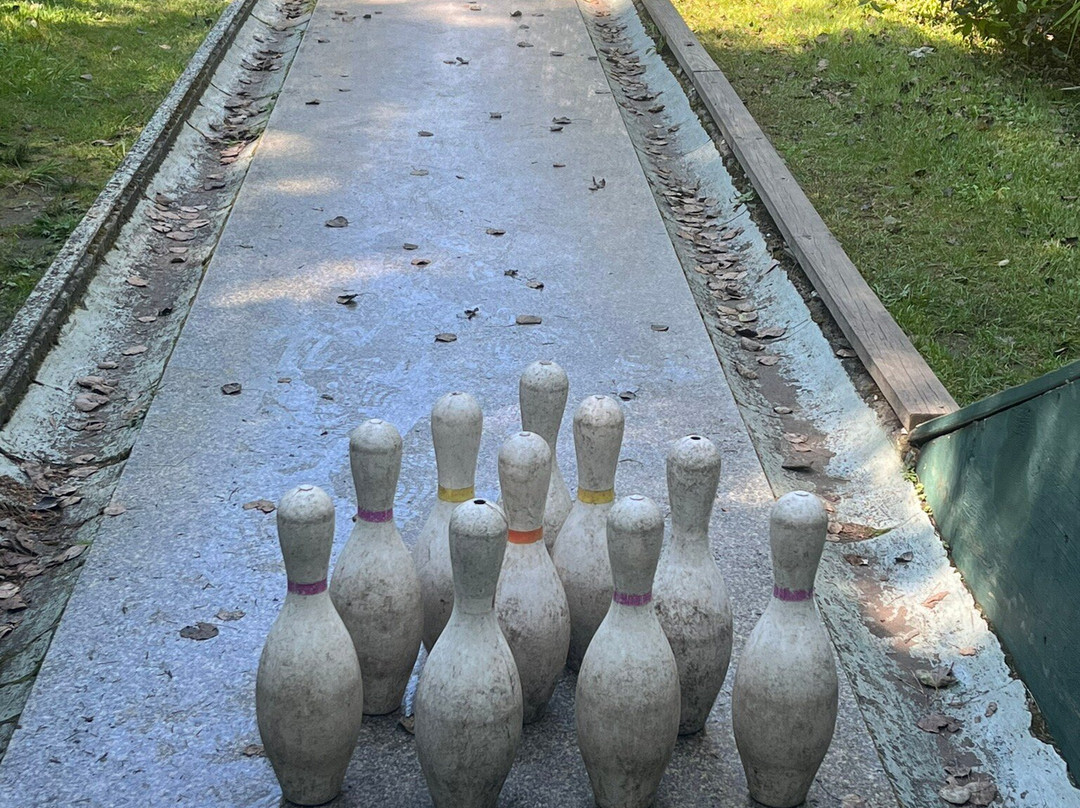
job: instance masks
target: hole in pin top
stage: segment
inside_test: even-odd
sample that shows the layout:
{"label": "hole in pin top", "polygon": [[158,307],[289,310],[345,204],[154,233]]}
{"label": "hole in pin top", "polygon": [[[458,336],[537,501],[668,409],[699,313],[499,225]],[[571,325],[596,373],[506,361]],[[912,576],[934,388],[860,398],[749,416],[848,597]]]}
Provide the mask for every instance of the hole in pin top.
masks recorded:
{"label": "hole in pin top", "polygon": [[483,505],[487,504],[485,499],[474,499],[471,504],[478,505]]}
{"label": "hole in pin top", "polygon": [[314,486],[309,484],[303,484],[298,486],[298,490],[305,492],[313,491]]}
{"label": "hole in pin top", "polygon": [[701,436],[697,435],[693,435],[689,436],[690,441],[691,440],[698,441],[702,439]]}
{"label": "hole in pin top", "polygon": [[628,496],[628,498],[633,501],[641,501],[645,499],[644,495],[636,494]]}
{"label": "hole in pin top", "polygon": [[552,360],[539,360],[539,364],[545,366],[551,365],[552,364]]}

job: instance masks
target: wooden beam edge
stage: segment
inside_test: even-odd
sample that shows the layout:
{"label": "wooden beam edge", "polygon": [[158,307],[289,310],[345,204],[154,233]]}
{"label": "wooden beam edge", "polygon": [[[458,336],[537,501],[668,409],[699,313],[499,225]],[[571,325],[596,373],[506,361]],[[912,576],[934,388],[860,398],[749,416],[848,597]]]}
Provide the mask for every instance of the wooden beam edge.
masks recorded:
{"label": "wooden beam edge", "polygon": [[[641,0],[643,6],[664,37],[665,43],[687,75],[807,275],[855,351],[906,429],[957,410],[957,404],[850,260],[731,85],[669,0]],[[763,180],[769,175],[783,187],[781,191]]]}

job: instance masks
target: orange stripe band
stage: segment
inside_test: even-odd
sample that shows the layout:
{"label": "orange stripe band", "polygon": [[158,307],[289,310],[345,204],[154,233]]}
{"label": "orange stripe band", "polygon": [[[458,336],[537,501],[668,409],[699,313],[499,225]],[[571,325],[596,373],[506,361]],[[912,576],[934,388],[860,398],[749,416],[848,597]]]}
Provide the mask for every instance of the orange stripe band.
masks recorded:
{"label": "orange stripe band", "polygon": [[543,526],[534,530],[525,531],[511,530],[508,531],[508,542],[516,544],[530,544],[543,539]]}

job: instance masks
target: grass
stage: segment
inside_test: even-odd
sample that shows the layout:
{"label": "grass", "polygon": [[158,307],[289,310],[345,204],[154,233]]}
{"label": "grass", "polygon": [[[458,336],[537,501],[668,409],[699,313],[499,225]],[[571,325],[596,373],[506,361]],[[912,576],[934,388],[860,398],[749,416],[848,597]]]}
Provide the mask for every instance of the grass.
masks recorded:
{"label": "grass", "polygon": [[5,326],[122,159],[229,0],[48,0],[44,2],[0,2],[0,330]]}
{"label": "grass", "polygon": [[963,405],[1026,381],[1080,357],[1080,90],[1024,68],[989,47],[962,40],[940,16],[940,5],[933,0],[900,0],[876,12],[854,0],[674,0],[678,8],[731,81],[864,276],[955,398]]}

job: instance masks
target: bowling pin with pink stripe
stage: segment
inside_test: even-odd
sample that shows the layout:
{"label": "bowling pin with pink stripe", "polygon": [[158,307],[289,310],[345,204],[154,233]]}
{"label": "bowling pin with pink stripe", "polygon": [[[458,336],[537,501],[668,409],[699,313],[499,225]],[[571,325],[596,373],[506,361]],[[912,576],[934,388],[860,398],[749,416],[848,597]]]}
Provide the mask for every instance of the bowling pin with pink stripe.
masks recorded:
{"label": "bowling pin with pink stripe", "polygon": [[585,652],[577,683],[575,710],[578,742],[599,808],[646,808],[652,804],[676,744],[679,729],[680,688],[677,664],[654,608],[651,590],[663,539],[663,515],[649,498],[635,494],[618,501],[607,515],[606,532],[614,588],[608,612]]}
{"label": "bowling pin with pink stripe", "polygon": [[797,491],[782,496],[772,509],[770,537],[774,577],[773,597],[751,634],[737,666],[732,696],[732,717],[734,734],[752,799],[771,808],[788,808],[803,804],[834,733],[838,702],[838,681],[831,644],[813,599],[813,587],[827,532],[827,514],[821,501],[809,492]]}
{"label": "bowling pin with pink stripe", "polygon": [[262,743],[287,800],[300,805],[320,805],[337,797],[360,732],[364,699],[360,667],[352,641],[327,592],[327,575],[334,534],[334,506],[329,496],[316,486],[302,485],[288,492],[277,505],[277,529],[288,580],[287,594],[279,614],[270,631],[259,662],[256,681],[256,716]]}
{"label": "bowling pin with pink stripe", "polygon": [[350,462],[358,506],[354,527],[338,559],[330,585],[330,596],[354,642],[364,682],[364,714],[380,715],[392,712],[399,707],[422,641],[423,613],[419,582],[409,552],[394,521],[393,504],[401,466],[402,440],[397,428],[385,421],[373,418],[356,427],[350,434]]}

